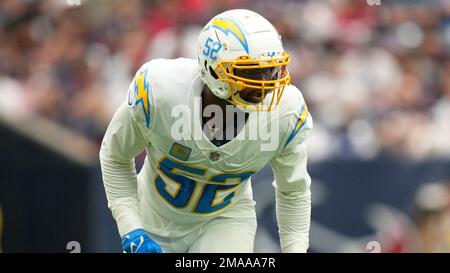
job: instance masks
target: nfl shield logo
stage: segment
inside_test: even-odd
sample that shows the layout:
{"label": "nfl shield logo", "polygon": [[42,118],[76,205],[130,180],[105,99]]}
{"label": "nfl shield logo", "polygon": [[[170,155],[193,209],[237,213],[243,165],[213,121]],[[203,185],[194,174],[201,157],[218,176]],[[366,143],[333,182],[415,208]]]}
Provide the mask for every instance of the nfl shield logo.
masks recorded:
{"label": "nfl shield logo", "polygon": [[210,160],[213,161],[217,161],[219,159],[220,155],[218,152],[214,151],[213,150],[210,154]]}

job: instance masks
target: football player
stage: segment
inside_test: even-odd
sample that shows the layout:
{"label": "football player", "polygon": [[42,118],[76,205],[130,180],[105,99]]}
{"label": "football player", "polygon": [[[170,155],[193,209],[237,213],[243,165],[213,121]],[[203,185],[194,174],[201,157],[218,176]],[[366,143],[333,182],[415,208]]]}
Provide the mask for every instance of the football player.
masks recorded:
{"label": "football player", "polygon": [[[310,178],[307,172],[307,154],[304,141],[308,132],[312,127],[312,120],[301,92],[291,82],[288,70],[289,56],[283,48],[280,36],[270,22],[255,12],[241,9],[226,11],[212,18],[200,32],[198,42],[198,59],[155,59],[144,64],[137,72],[129,88],[126,100],[113,117],[102,142],[100,155],[103,178],[109,206],[118,226],[124,252],[253,252],[257,223],[251,185],[251,176],[270,163],[273,170],[277,218],[282,252],[306,252],[309,245],[310,214],[311,210]],[[146,158],[141,171],[136,174],[134,158],[145,149]],[[212,106],[224,111],[231,106],[234,110],[231,115],[206,110]],[[271,128],[269,136],[255,132],[267,131],[260,128]],[[275,145],[267,145],[268,137]]]}

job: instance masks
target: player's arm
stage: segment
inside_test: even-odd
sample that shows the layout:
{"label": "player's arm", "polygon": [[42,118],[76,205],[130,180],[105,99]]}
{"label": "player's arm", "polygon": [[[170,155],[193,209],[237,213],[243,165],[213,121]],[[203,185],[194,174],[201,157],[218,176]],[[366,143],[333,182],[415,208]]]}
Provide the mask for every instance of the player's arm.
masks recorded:
{"label": "player's arm", "polygon": [[122,236],[132,231],[143,227],[138,210],[137,181],[137,176],[135,168],[134,159],[145,147],[144,142],[135,124],[127,105],[123,103],[112,118],[102,142],[99,156],[100,158],[103,180],[109,207],[113,216],[117,223],[120,235]]}
{"label": "player's arm", "polygon": [[124,252],[161,252],[161,248],[154,242],[143,228],[138,206],[137,179],[134,160],[136,156],[145,149],[145,139],[142,133],[144,129],[147,133],[151,131],[150,124],[150,96],[149,92],[150,88],[148,66],[144,65],[137,73],[130,86],[127,98],[127,102],[123,103],[114,115],[110,123],[103,139],[99,155],[102,169],[103,179],[109,207],[118,226],[119,232],[122,238],[122,245]]}
{"label": "player's arm", "polygon": [[311,195],[310,188],[311,180],[307,170],[307,150],[304,141],[308,132],[312,127],[312,119],[308,112],[306,105],[303,101],[303,107],[298,107],[302,109],[295,113],[294,118],[289,127],[287,140],[285,141],[283,149],[271,160],[271,164],[273,171],[275,180],[273,184],[275,188],[276,198],[276,212],[279,230],[281,248],[282,252],[306,252],[309,246],[309,237],[311,206]]}

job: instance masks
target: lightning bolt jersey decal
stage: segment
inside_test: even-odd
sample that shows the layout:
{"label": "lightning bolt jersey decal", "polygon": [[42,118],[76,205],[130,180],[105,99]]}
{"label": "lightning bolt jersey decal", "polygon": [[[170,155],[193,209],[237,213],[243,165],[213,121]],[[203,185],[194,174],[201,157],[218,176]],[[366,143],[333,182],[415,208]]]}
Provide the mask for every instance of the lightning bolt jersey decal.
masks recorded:
{"label": "lightning bolt jersey decal", "polygon": [[302,107],[301,113],[299,118],[297,119],[296,124],[285,145],[283,146],[286,147],[303,127],[306,123],[306,120],[309,114],[307,104],[306,106],[306,102]]}
{"label": "lightning bolt jersey decal", "polygon": [[[147,76],[148,69],[139,70],[136,75],[134,82],[134,86],[132,90],[130,90],[128,101],[128,106],[136,106],[140,104],[144,113],[146,122],[147,129],[150,125],[150,108],[149,99],[150,85]],[[131,95],[134,95],[132,99]]]}

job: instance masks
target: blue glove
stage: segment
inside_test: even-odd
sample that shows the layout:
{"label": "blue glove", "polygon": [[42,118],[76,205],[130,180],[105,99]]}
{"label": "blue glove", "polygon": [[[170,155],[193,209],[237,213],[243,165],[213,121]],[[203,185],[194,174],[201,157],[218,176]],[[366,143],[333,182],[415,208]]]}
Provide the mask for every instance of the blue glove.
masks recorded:
{"label": "blue glove", "polygon": [[122,248],[125,253],[162,253],[161,247],[154,241],[150,237],[147,232],[143,229],[137,229],[127,234],[122,237]]}

